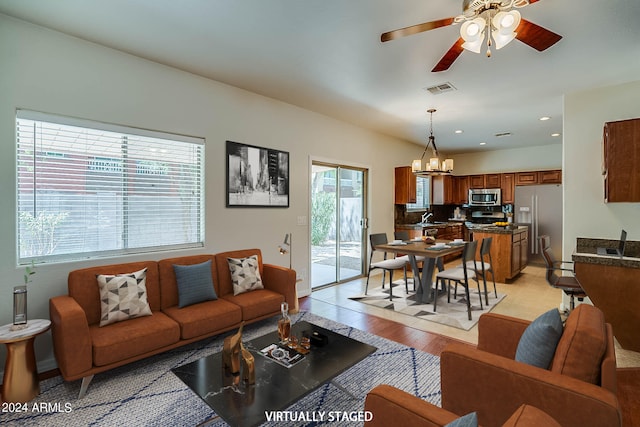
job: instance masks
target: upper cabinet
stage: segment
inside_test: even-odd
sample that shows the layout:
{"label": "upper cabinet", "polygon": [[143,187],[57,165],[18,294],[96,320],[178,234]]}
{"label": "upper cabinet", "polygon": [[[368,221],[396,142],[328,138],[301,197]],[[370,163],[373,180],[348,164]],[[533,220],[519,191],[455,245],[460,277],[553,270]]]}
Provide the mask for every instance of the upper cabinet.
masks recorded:
{"label": "upper cabinet", "polygon": [[478,189],[488,188],[485,185],[485,175],[470,175],[469,178],[469,188]]}
{"label": "upper cabinet", "polygon": [[562,170],[551,170],[547,171],[538,171],[539,184],[560,184],[562,181]]}
{"label": "upper cabinet", "polygon": [[416,177],[412,171],[411,166],[395,167],[395,204],[399,204],[416,203]]}
{"label": "upper cabinet", "polygon": [[561,170],[548,170],[546,171],[516,172],[515,175],[515,185],[518,186],[526,185],[545,184],[561,184],[562,180],[562,174]]}
{"label": "upper cabinet", "polygon": [[515,185],[527,185],[538,184],[538,173],[534,171],[535,172],[517,172],[516,174],[515,181]]}
{"label": "upper cabinet", "polygon": [[511,204],[515,202],[515,173],[505,173],[500,174],[501,184],[500,182],[502,204]]}
{"label": "upper cabinet", "polygon": [[634,119],[605,123],[603,138],[604,160],[604,196],[606,202],[640,202],[640,118]]}
{"label": "upper cabinet", "polygon": [[468,176],[454,176],[454,204],[464,204],[468,203],[469,178]]}
{"label": "upper cabinet", "polygon": [[501,175],[499,174],[486,174],[484,177],[485,184],[484,188],[500,188],[501,184]]}

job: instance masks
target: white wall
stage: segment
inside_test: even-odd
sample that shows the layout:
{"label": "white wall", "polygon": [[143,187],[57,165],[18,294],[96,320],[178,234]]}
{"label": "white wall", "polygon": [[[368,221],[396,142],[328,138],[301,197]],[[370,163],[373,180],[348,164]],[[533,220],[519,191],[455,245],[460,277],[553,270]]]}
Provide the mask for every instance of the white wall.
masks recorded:
{"label": "white wall", "polygon": [[541,146],[488,151],[454,155],[454,174],[459,175],[481,174],[538,170],[560,169],[562,165],[562,144],[554,144]]}
{"label": "white wall", "polygon": [[[296,226],[298,216],[309,216],[309,157],[314,156],[367,166],[371,169],[369,214],[371,231],[392,233],[393,229],[393,167],[409,163],[416,151],[415,145],[365,130],[300,108],[106,48],[0,15],[0,213],[0,278],[0,325],[12,322],[12,287],[22,283],[23,269],[16,266],[15,111],[20,108],[169,132],[204,137],[206,142],[206,247],[198,252],[208,253],[252,247],[262,248],[265,262],[283,265],[289,264],[275,250],[286,232],[294,232],[296,249],[293,255],[293,268],[309,272],[308,236],[308,226]],[[290,208],[225,209],[225,157],[224,146],[226,139],[290,152]],[[48,318],[48,298],[66,293],[66,280],[69,270],[92,265],[192,254],[194,250],[85,262],[65,263],[39,267],[28,292],[30,318]],[[36,338],[37,357],[41,370],[54,368],[50,334]],[[0,349],[0,367],[5,357],[5,348]]]}
{"label": "white wall", "polygon": [[629,240],[640,240],[640,203],[604,203],[604,188],[602,172],[602,143],[603,127],[605,122],[640,117],[640,81],[620,85],[600,88],[565,95],[564,103],[564,143],[563,148],[564,192],[563,259],[569,259],[575,248],[577,237],[618,239],[622,228],[627,230]]}

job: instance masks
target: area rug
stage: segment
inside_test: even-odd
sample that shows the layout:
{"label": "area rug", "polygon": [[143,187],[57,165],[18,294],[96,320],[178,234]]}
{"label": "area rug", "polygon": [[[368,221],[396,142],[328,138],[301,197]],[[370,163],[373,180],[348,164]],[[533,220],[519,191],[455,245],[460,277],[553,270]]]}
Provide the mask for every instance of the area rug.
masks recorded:
{"label": "area rug", "polygon": [[482,295],[483,308],[481,309],[477,288],[470,289],[472,307],[472,320],[468,320],[467,306],[463,287],[459,285],[457,298],[454,298],[453,288],[451,294],[451,302],[447,303],[447,293],[441,293],[438,298],[436,312],[434,312],[433,303],[425,304],[418,301],[410,281],[409,284],[409,292],[406,291],[404,280],[393,281],[393,299],[389,301],[389,289],[388,284],[384,289],[380,287],[371,289],[365,294],[353,295],[350,299],[358,302],[418,318],[469,331],[477,323],[480,315],[491,311],[507,295],[499,293],[497,299],[494,292],[489,292],[489,306],[485,306],[484,291]]}
{"label": "area rug", "polygon": [[[95,376],[84,399],[77,400],[80,380],[68,383],[58,377],[41,381],[41,395],[29,403],[0,414],[0,425],[7,426],[35,425],[40,426],[194,426],[204,423],[208,426],[222,426],[226,425],[202,400],[171,372],[173,368],[220,351],[225,334],[115,369]],[[302,312],[293,316],[293,321],[304,320],[377,347],[377,351],[335,378],[333,383],[325,384],[286,410],[293,411],[363,411],[366,394],[378,384],[390,384],[422,398],[436,405],[440,406],[440,374],[438,357],[309,313]],[[277,318],[245,326],[242,338],[248,340],[272,331],[276,328]],[[297,422],[290,424],[281,422],[265,423],[266,426],[317,425],[322,422],[312,421],[308,423]],[[332,421],[331,426],[341,424]],[[345,425],[355,425],[345,421]]]}

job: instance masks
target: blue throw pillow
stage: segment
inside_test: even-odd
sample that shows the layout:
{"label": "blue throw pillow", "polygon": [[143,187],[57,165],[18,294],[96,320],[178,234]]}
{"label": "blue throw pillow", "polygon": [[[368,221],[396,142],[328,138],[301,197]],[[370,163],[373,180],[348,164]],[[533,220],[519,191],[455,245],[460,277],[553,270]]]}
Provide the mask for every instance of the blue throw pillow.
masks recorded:
{"label": "blue throw pillow", "polygon": [[563,326],[558,309],[552,309],[536,318],[526,329],[520,339],[516,352],[515,360],[545,369],[548,369],[553,358],[559,341],[563,332]]}
{"label": "blue throw pillow", "polygon": [[179,306],[181,308],[201,302],[218,299],[214,287],[211,268],[211,260],[199,264],[189,265],[173,265],[178,288]]}
{"label": "blue throw pillow", "polygon": [[478,427],[478,423],[477,416],[476,412],[472,412],[449,423],[443,427]]}

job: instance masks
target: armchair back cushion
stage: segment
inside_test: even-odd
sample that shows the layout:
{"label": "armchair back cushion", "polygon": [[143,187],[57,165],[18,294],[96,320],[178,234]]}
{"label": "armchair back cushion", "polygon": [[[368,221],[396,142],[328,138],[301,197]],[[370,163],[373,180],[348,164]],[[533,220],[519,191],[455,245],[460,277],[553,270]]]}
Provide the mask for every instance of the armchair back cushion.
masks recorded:
{"label": "armchair back cushion", "polygon": [[587,304],[580,304],[568,317],[561,337],[559,341],[550,367],[551,371],[572,377],[593,384],[600,385],[601,366],[607,345],[607,331],[603,313],[595,307]]}
{"label": "armchair back cushion", "polygon": [[156,311],[160,310],[160,287],[159,282],[158,267],[156,261],[143,261],[143,262],[109,265],[92,267],[71,271],[68,277],[68,294],[78,303],[85,313],[89,326],[100,323],[101,312],[100,292],[97,279],[97,275],[112,275],[132,273],[146,268],[146,279],[147,299],[151,311]]}
{"label": "armchair back cushion", "polygon": [[173,265],[181,265],[185,266],[201,264],[207,261],[211,261],[211,272],[215,295],[220,296],[219,287],[217,277],[217,268],[214,255],[193,255],[188,256],[164,259],[158,262],[158,268],[161,279],[161,305],[162,309],[177,306],[179,305],[179,299],[178,286]]}

